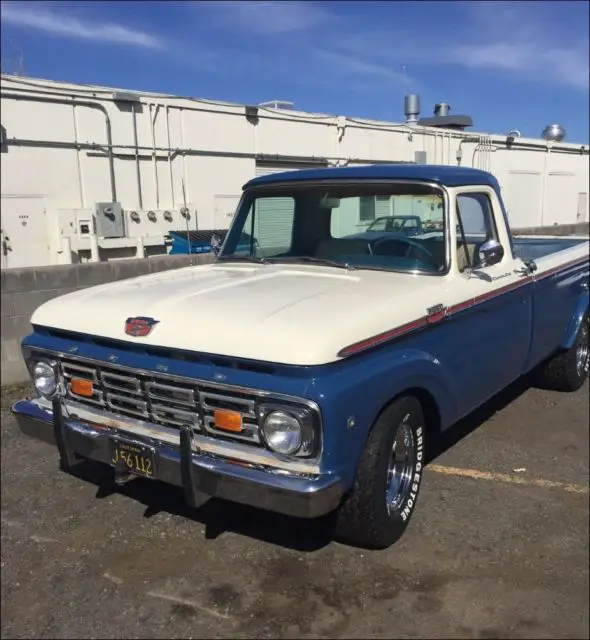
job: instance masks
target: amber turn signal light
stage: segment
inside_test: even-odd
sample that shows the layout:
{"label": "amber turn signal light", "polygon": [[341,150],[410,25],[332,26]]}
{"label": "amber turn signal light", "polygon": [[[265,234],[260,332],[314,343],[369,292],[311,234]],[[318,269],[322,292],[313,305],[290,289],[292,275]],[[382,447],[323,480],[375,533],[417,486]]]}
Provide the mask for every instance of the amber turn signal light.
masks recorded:
{"label": "amber turn signal light", "polygon": [[81,396],[88,397],[92,397],[94,392],[92,381],[84,379],[73,378],[70,384],[72,393]]}
{"label": "amber turn signal light", "polygon": [[239,412],[221,409],[216,409],[214,412],[215,427],[218,429],[236,433],[242,431],[242,417]]}

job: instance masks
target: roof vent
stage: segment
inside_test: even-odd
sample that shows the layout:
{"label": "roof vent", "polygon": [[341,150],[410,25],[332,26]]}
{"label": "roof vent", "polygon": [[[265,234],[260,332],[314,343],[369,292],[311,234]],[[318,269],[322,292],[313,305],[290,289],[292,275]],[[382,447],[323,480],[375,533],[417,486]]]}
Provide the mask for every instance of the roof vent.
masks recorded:
{"label": "roof vent", "polygon": [[543,138],[548,141],[560,142],[564,140],[566,136],[566,130],[562,125],[558,124],[550,124],[545,127],[542,133]]}
{"label": "roof vent", "polygon": [[420,113],[420,99],[418,94],[407,94],[404,99],[404,113],[406,117],[406,123],[415,123],[418,121],[418,117]]}
{"label": "roof vent", "polygon": [[284,110],[289,109],[294,109],[295,103],[290,101],[282,100],[272,100],[264,102],[258,104],[259,107],[267,107],[272,108],[277,110],[282,109]]}
{"label": "roof vent", "polygon": [[471,117],[466,115],[450,115],[450,104],[442,102],[436,104],[434,108],[434,116],[420,119],[418,122],[419,125],[427,127],[432,127],[459,130],[463,130],[474,125]]}
{"label": "roof vent", "polygon": [[448,116],[450,111],[450,106],[448,103],[442,102],[441,103],[437,103],[434,108],[434,115],[438,117],[444,116]]}

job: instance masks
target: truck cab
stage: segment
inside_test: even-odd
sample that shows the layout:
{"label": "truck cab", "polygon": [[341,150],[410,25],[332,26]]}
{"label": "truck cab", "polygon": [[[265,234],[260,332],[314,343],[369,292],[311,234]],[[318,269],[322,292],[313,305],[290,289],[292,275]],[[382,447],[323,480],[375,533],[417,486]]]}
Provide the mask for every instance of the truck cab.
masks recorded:
{"label": "truck cab", "polygon": [[[43,304],[32,317],[33,333],[23,341],[23,352],[39,397],[17,403],[13,409],[23,432],[57,445],[64,470],[86,457],[111,465],[118,482],[141,476],[183,486],[188,503],[196,507],[212,495],[306,518],[334,514],[339,537],[372,548],[388,547],[403,534],[417,504],[429,441],[522,375],[537,369],[546,382],[566,391],[577,391],[588,376],[588,240],[583,238],[513,238],[496,178],[487,172],[465,168],[399,164],[290,172],[259,177],[247,183],[231,226],[212,264],[155,274],[72,293]],[[376,202],[399,215],[418,216],[420,233],[358,232]]]}

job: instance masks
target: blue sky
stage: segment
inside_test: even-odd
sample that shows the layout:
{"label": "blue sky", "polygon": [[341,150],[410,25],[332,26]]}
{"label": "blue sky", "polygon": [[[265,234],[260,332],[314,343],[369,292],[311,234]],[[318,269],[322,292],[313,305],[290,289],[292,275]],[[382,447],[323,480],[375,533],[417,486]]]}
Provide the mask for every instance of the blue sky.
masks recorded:
{"label": "blue sky", "polygon": [[558,122],[566,126],[568,142],[589,142],[589,5],[588,1],[528,2],[398,2],[348,1],[160,2],[88,2],[2,2],[2,62],[9,71],[22,56],[26,76],[176,94],[254,104],[273,99],[290,100],[303,110],[398,121],[403,119],[403,94],[410,90],[421,94],[422,115],[431,115],[435,102],[450,102],[453,112],[472,115],[475,131],[504,132],[516,127],[526,136],[538,137],[546,123]]}

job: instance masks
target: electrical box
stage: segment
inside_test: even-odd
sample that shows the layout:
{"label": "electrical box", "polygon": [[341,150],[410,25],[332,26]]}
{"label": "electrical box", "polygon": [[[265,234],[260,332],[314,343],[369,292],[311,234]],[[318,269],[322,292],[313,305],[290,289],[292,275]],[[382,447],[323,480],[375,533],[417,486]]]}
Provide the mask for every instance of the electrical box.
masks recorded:
{"label": "electrical box", "polygon": [[79,218],[77,221],[78,227],[78,237],[83,238],[91,236],[94,230],[93,227],[93,221],[91,218],[83,219]]}
{"label": "electrical box", "polygon": [[95,215],[96,227],[96,233],[98,237],[109,238],[120,238],[125,236],[125,226],[123,212],[120,202],[110,202],[108,203],[96,203]]}
{"label": "electrical box", "polygon": [[418,164],[427,164],[427,152],[425,151],[416,151],[414,152],[415,158],[415,162]]}

